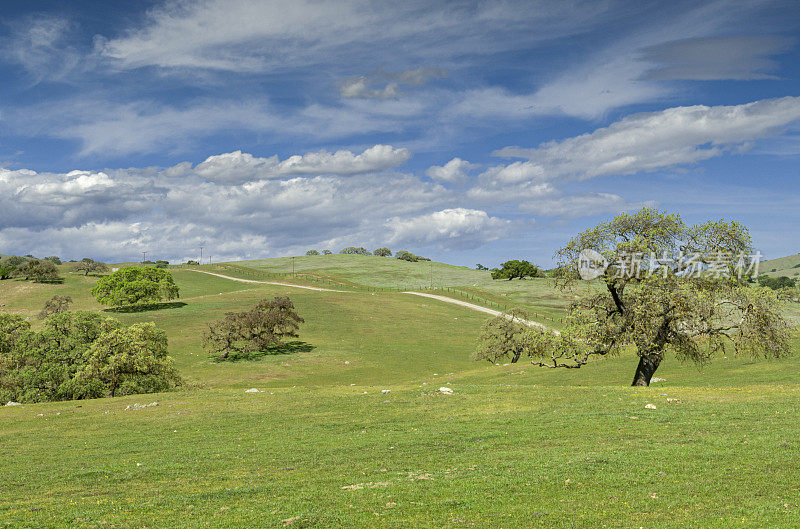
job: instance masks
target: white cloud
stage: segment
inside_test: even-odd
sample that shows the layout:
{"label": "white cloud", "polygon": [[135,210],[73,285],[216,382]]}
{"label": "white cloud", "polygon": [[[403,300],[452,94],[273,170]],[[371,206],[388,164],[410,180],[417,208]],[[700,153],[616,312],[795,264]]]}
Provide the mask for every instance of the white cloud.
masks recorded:
{"label": "white cloud", "polygon": [[473,164],[456,157],[449,161],[443,166],[431,166],[426,170],[426,174],[433,179],[445,182],[456,183],[462,182],[468,178],[467,172],[471,169],[477,167],[477,164]]}
{"label": "white cloud", "polygon": [[[548,217],[573,218],[610,213],[619,213],[623,211],[628,211],[640,208],[646,204],[638,203],[630,203],[622,197],[616,194],[606,193],[588,193],[569,196],[549,197],[536,200],[522,202],[519,207],[520,211]],[[646,203],[652,207],[655,203]]]}
{"label": "white cloud", "polygon": [[241,183],[256,180],[282,178],[294,175],[318,175],[323,174],[350,175],[383,170],[401,165],[411,157],[411,152],[404,148],[395,148],[389,145],[375,145],[357,155],[347,150],[342,150],[332,153],[323,150],[302,155],[295,155],[281,161],[275,156],[264,158],[255,157],[250,154],[239,151],[209,157],[195,168],[196,173],[208,180],[227,183]]}
{"label": "white cloud", "polygon": [[643,50],[643,59],[656,65],[643,76],[647,79],[665,80],[676,79],[699,80],[727,80],[777,79],[772,73],[779,66],[770,56],[785,52],[793,43],[793,39],[772,35],[744,35],[742,36],[711,37],[679,40],[652,46]]}
{"label": "white cloud", "polygon": [[607,175],[618,175],[652,171],[693,163],[745,148],[748,142],[778,134],[790,124],[800,119],[800,97],[787,97],[776,99],[768,99],[735,106],[704,106],[676,107],[657,112],[635,114],[593,132],[559,141],[551,141],[532,149],[508,147],[495,152],[497,156],[526,158],[529,160],[492,168],[483,173],[485,178],[506,182],[571,178],[580,180]]}
{"label": "white cloud", "polygon": [[428,67],[420,67],[415,69],[408,69],[398,73],[388,72],[381,68],[366,75],[351,77],[342,80],[339,87],[340,95],[344,98],[388,99],[397,97],[401,95],[400,86],[417,87],[422,86],[427,83],[429,79],[444,77],[447,73],[440,68]]}
{"label": "white cloud", "polygon": [[393,232],[389,238],[389,244],[398,244],[413,243],[425,245],[436,245],[441,248],[465,248],[476,247],[508,235],[511,229],[511,222],[497,217],[491,217],[485,211],[461,208],[453,208],[409,218],[396,217],[388,219],[385,224]]}

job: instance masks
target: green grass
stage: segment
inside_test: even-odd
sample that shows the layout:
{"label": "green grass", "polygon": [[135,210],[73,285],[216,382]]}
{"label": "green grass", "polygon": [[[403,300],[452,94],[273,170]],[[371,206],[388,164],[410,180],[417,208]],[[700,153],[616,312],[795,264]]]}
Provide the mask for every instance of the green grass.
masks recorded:
{"label": "green grass", "polygon": [[772,277],[786,276],[796,278],[794,277],[800,276],[800,253],[797,254],[761,262],[759,268],[759,274],[765,274]]}
{"label": "green grass", "polygon": [[[656,375],[666,379],[647,389],[629,388],[636,360],[631,354],[600,360],[579,370],[546,370],[527,365],[496,366],[469,360],[479,327],[488,316],[448,304],[395,292],[315,292],[270,285],[244,284],[185,270],[173,271],[186,305],[146,312],[112,314],[125,322],[154,321],[169,334],[171,353],[188,385],[172,393],[0,408],[0,527],[225,527],[431,527],[661,528],[796,527],[800,522],[797,431],[800,424],[800,357],[774,361],[727,357],[701,367],[667,358]],[[217,363],[199,347],[207,321],[274,295],[289,295],[306,321],[299,338],[310,351],[264,357],[259,360]],[[86,292],[96,278],[68,274],[63,285],[0,282],[1,308],[32,316],[53,293],[69,293],[80,307],[97,308]],[[547,284],[539,281],[452,284],[489,296],[506,296],[547,311]],[[377,286],[394,272],[386,268],[369,273],[368,262],[390,261],[355,256],[325,256],[344,263],[340,273],[331,265],[323,273],[333,280],[354,281],[358,268]],[[479,272],[452,267],[453,283]],[[127,405],[156,402],[158,406],[125,411]],[[444,384],[455,389],[451,397],[436,392]],[[566,301],[551,298],[553,308]],[[261,393],[243,393],[252,386]]]}

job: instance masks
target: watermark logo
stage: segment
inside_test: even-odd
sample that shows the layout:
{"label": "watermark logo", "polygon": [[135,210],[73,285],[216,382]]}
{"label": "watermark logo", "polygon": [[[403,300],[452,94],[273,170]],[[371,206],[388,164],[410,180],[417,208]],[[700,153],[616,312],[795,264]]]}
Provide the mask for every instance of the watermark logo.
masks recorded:
{"label": "watermark logo", "polygon": [[611,277],[629,279],[647,277],[660,274],[665,277],[671,273],[684,278],[697,278],[702,277],[716,279],[736,277],[741,280],[745,276],[757,276],[762,255],[759,251],[754,254],[719,252],[704,254],[698,252],[692,253],[664,254],[659,256],[654,253],[635,252],[619,254],[612,262],[595,250],[587,249],[580,252],[578,260],[578,271],[581,279],[588,281],[605,275]]}

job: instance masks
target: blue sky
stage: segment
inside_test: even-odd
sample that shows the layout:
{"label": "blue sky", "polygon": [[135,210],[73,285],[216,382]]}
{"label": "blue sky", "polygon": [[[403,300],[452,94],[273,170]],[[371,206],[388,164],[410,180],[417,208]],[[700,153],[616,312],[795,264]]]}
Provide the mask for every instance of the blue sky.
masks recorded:
{"label": "blue sky", "polygon": [[0,252],[126,260],[142,255],[178,261],[197,257],[201,243],[214,260],[300,254],[309,248],[338,250],[349,245],[406,249],[452,263],[493,265],[510,258],[524,258],[549,266],[554,251],[573,234],[619,212],[648,204],[679,213],[690,223],[725,217],[747,223],[761,252],[773,258],[800,252],[800,89],[800,5],[796,1],[606,2],[334,2],[212,0],[120,3],[84,1],[0,3]]}

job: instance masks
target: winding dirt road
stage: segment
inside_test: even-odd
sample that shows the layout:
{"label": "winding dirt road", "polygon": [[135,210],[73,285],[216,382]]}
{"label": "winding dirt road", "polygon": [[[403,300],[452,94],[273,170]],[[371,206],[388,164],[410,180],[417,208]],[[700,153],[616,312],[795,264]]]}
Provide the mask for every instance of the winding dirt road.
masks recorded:
{"label": "winding dirt road", "polygon": [[[502,315],[502,312],[475,304],[455,299],[445,296],[413,291],[404,291],[403,294],[415,295],[461,306],[468,309],[496,316]],[[316,291],[335,292],[343,293],[348,291],[330,289],[279,282],[252,280],[234,277],[202,270],[190,269],[189,270],[239,282],[261,284],[265,284],[282,286]],[[550,328],[541,323],[529,320],[519,320],[525,325],[531,327],[535,327],[550,331],[556,334],[560,334],[559,331]]]}

